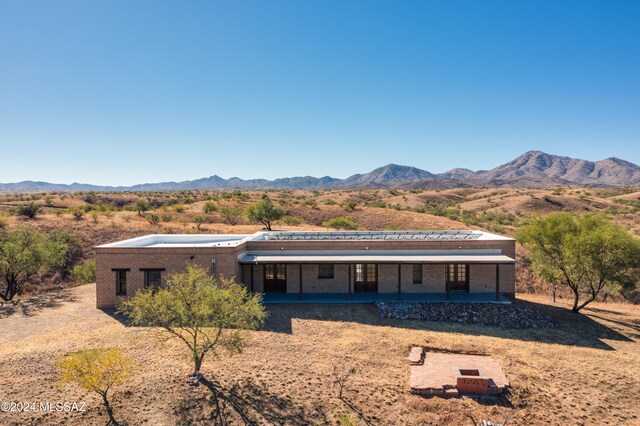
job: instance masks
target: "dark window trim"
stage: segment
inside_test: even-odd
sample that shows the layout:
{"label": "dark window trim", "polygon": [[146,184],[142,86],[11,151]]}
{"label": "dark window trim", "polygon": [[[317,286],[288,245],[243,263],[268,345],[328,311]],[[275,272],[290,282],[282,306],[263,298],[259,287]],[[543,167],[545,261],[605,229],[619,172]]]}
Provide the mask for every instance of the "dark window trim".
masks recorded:
{"label": "dark window trim", "polygon": [[[335,264],[331,263],[321,263],[323,264],[318,264],[318,274],[317,278],[320,279],[335,279]],[[320,271],[320,267],[323,265],[327,265],[331,266],[331,275],[321,275]]]}
{"label": "dark window trim", "polygon": [[[152,287],[150,283],[149,282],[149,276],[148,272],[158,272],[160,275],[160,283],[159,281],[158,286],[159,288],[162,284],[162,274],[165,270],[165,268],[140,268],[140,271],[144,272],[144,281],[143,285],[145,289],[151,288]],[[152,286],[155,287],[157,286]]]}
{"label": "dark window trim", "polygon": [[[118,269],[112,269],[116,274],[116,296],[126,296],[127,294],[127,278],[126,273],[130,271],[130,269],[122,268]],[[123,271],[124,273],[124,291],[122,291],[123,285],[122,287],[121,274]]]}
{"label": "dark window trim", "polygon": [[124,271],[129,272],[130,270],[130,268],[113,268],[110,270],[114,272],[119,271]]}
{"label": "dark window trim", "polygon": [[[423,284],[423,275],[424,271],[423,270],[423,265],[418,263],[419,264],[412,264],[412,283],[415,284]],[[420,275],[419,280],[416,280],[415,271],[416,266],[418,266],[420,269]]]}

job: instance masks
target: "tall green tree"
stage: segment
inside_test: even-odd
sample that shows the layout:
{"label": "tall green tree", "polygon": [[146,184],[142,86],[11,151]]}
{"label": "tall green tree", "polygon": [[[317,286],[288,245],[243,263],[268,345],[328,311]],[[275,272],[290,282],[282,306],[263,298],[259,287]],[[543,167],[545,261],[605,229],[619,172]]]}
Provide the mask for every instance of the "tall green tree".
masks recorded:
{"label": "tall green tree", "polygon": [[257,203],[251,205],[246,208],[245,214],[249,220],[262,223],[268,231],[271,231],[273,222],[280,219],[284,214],[283,210],[273,204],[268,197],[265,197]]}
{"label": "tall green tree", "polygon": [[243,331],[257,329],[263,324],[266,314],[260,295],[247,292],[246,287],[227,279],[215,280],[204,268],[197,266],[189,266],[186,272],[168,276],[166,287],[152,291],[138,292],[135,296],[124,303],[120,310],[131,318],[134,325],[159,327],[161,333],[184,343],[190,352],[194,365],[193,376],[199,380],[202,363],[207,354],[214,358],[221,349],[232,353],[242,351],[246,343]]}
{"label": "tall green tree", "polygon": [[521,228],[517,234],[517,240],[529,248],[528,254],[532,261],[534,272],[543,279],[553,284],[568,286],[574,297],[572,311],[576,313],[596,299],[603,288],[607,287],[619,290],[628,290],[636,287],[640,272],[640,242],[625,230],[603,216],[591,214],[585,214],[577,216],[570,213],[556,213],[542,217],[534,218],[531,223]]}
{"label": "tall green tree", "polygon": [[26,227],[0,233],[0,298],[5,301],[11,300],[22,292],[25,284],[38,273],[52,267],[59,266],[65,262],[66,244],[63,240],[49,237],[47,235]]}

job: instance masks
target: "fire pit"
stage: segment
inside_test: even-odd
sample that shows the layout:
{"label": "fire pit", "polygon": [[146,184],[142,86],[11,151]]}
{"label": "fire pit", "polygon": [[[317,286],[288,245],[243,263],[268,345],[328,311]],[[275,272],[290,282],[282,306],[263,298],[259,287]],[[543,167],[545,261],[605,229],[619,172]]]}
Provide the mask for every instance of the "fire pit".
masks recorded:
{"label": "fire pit", "polygon": [[422,363],[411,365],[411,375],[410,384],[412,392],[424,395],[457,396],[461,394],[480,395],[497,395],[510,385],[500,365],[496,360],[488,356],[459,354],[425,353]]}

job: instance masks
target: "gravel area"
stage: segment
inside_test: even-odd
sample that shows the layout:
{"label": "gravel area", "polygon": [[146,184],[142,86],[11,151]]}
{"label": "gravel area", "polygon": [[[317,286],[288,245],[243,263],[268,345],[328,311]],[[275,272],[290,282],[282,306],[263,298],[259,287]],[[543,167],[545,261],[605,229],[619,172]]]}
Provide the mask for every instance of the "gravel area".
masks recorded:
{"label": "gravel area", "polygon": [[508,304],[486,303],[466,303],[462,302],[450,303],[446,302],[438,303],[426,303],[416,302],[412,303],[394,302],[378,302],[377,306],[380,317],[409,320],[441,321],[496,326],[506,328],[550,328],[557,324],[547,315],[537,310],[516,303]]}

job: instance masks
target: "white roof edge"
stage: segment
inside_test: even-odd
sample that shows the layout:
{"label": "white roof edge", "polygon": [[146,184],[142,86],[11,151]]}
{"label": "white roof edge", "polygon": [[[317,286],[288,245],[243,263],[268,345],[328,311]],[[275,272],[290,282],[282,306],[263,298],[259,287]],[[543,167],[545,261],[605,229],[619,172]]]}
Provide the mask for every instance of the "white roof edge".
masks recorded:
{"label": "white roof edge", "polygon": [[[256,234],[149,234],[142,236],[133,238],[96,246],[95,248],[144,248],[163,247],[210,247],[222,244],[229,246],[234,246],[239,245],[251,238]],[[187,240],[191,239],[196,241],[190,242],[163,243],[162,240],[170,240],[172,239],[176,240],[183,239]]]}
{"label": "white roof edge", "polygon": [[[146,235],[95,246],[95,248],[147,248],[157,243],[156,247],[209,247],[218,245],[223,242],[228,246],[238,245],[248,241],[266,240],[265,235],[269,234],[269,231],[260,231],[253,234],[150,234]],[[479,238],[467,241],[490,240],[515,240],[512,238],[477,230],[464,230],[469,231],[475,234],[480,234]],[[183,239],[187,240],[191,238],[195,240],[220,239],[220,241],[214,241],[206,243],[200,242],[168,243],[164,246],[162,242],[152,243],[156,239]],[[329,234],[348,233],[352,231],[281,231],[279,232],[298,233],[302,234],[311,232],[316,233],[325,233]],[[370,232],[387,232],[391,233],[396,232],[413,232],[409,230],[407,231],[367,231]],[[288,240],[273,240],[285,244]],[[433,230],[436,231],[449,231],[454,232],[457,230]],[[428,232],[428,230],[419,230],[422,232]],[[450,240],[453,241],[464,241],[462,240]]]}

